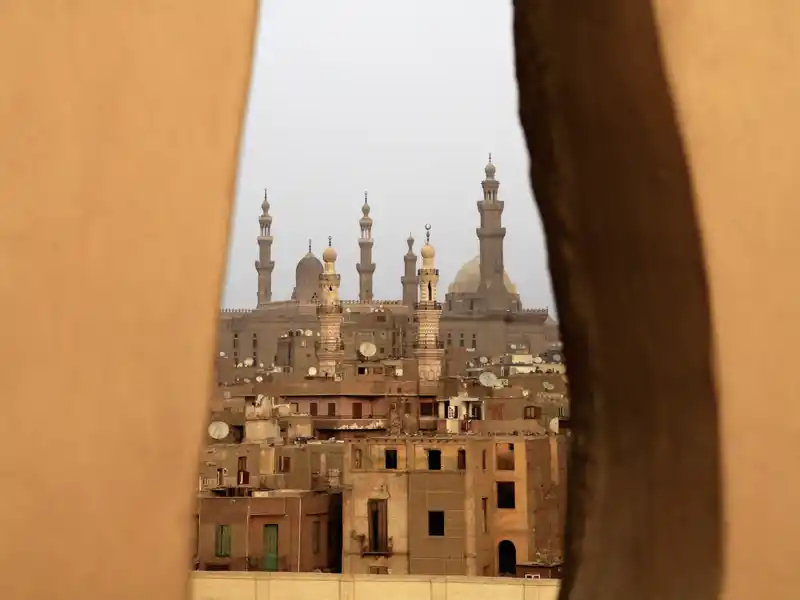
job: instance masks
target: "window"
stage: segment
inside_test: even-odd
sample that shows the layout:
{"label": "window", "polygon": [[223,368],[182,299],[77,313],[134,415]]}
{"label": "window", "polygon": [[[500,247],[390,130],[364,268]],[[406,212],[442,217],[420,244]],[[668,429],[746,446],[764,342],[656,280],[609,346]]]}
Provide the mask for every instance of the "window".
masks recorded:
{"label": "window", "polygon": [[230,557],[231,553],[231,532],[230,525],[224,524],[222,525],[217,525],[215,533],[215,556],[221,558]]}
{"label": "window", "polygon": [[538,406],[534,406],[526,406],[524,412],[524,419],[540,419],[542,412],[542,408]]}
{"label": "window", "polygon": [[236,334],[233,334],[233,347],[234,349],[238,349],[239,347],[239,338],[238,333],[234,333]]}
{"label": "window", "polygon": [[386,322],[386,316],[384,315],[377,315],[376,319],[378,323],[379,322]]}
{"label": "window", "polygon": [[287,456],[279,456],[279,473],[291,473],[291,458]]}
{"label": "window", "polygon": [[428,449],[427,452],[428,470],[441,470],[441,451],[437,449]]}
{"label": "window", "polygon": [[217,487],[223,487],[224,483],[224,471],[222,468],[218,468],[217,471]]}
{"label": "window", "polygon": [[290,409],[293,414],[295,414],[299,413],[299,404],[296,402],[291,402],[290,405]]}
{"label": "window", "polygon": [[321,526],[320,521],[312,521],[312,553],[317,555],[320,551],[320,534]]}
{"label": "window", "polygon": [[472,349],[476,349],[477,345],[477,341],[476,334],[473,334],[472,336],[471,345]]}
{"label": "window", "polygon": [[328,403],[327,408],[327,412],[328,416],[336,416],[336,404],[334,403]]}
{"label": "window", "polygon": [[318,412],[318,406],[317,402],[310,402],[309,407],[309,412],[311,416],[317,416]]}
{"label": "window", "polygon": [[482,529],[483,533],[488,533],[488,498],[484,497],[481,499],[482,519]]}
{"label": "window", "polygon": [[435,412],[434,403],[430,402],[424,402],[420,404],[420,416],[430,417],[435,416]]}
{"label": "window", "polygon": [[362,407],[362,402],[352,402],[352,419],[361,419],[363,414]]}
{"label": "window", "polygon": [[428,511],[428,536],[445,536],[445,526],[444,511]]}
{"label": "window", "polygon": [[497,494],[497,509],[515,509],[515,482],[497,482],[496,486]]}
{"label": "window", "polygon": [[459,343],[459,347],[465,347],[464,333],[461,333],[460,336]]}
{"label": "window", "polygon": [[486,467],[487,459],[486,461],[487,455],[487,451],[484,449],[482,452],[482,470],[486,472]]}
{"label": "window", "polygon": [[353,468],[358,469],[362,468],[362,450],[357,448],[353,450],[353,460],[352,464]]}
{"label": "window", "polygon": [[447,340],[446,342],[448,347],[451,347],[452,345],[452,336],[450,332],[448,332],[447,335]]}
{"label": "window", "polygon": [[388,509],[388,500],[384,499],[369,499],[368,504],[369,530],[369,552],[374,553],[388,553],[388,521],[387,517]]}
{"label": "window", "polygon": [[369,566],[369,574],[381,575],[382,574],[389,574],[389,568],[386,566],[376,565],[378,566]]}
{"label": "window", "polygon": [[514,443],[502,443],[496,445],[496,466],[497,470],[514,470]]}
{"label": "window", "polygon": [[245,456],[242,456],[238,457],[238,463],[237,467],[238,471],[247,471],[247,457]]}
{"label": "window", "polygon": [[398,455],[396,449],[386,449],[385,452],[385,469],[397,469],[398,463]]}
{"label": "window", "polygon": [[379,353],[381,354],[385,354],[385,349],[384,347],[380,347],[379,349]]}
{"label": "window", "polygon": [[459,470],[466,470],[466,452],[463,448],[458,450],[457,465]]}

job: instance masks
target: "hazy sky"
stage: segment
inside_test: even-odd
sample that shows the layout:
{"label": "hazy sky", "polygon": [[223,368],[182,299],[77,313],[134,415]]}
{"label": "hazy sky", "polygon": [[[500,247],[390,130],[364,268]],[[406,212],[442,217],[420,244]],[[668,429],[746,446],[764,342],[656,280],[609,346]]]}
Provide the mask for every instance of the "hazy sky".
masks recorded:
{"label": "hazy sky", "polygon": [[372,205],[376,299],[400,299],[406,237],[413,232],[418,252],[426,223],[430,223],[443,285],[449,285],[460,266],[478,253],[476,201],[482,197],[480,185],[489,151],[497,168],[501,199],[505,201],[506,268],[519,289],[526,307],[553,306],[540,223],[529,187],[527,153],[518,122],[516,89],[514,81],[510,3],[487,0],[405,0],[393,2],[370,0],[264,0],[243,146],[224,306],[240,308],[255,307],[258,218],[265,186],[272,206],[274,245],[273,299],[288,299],[293,288],[296,263],[305,254],[309,237],[318,256],[330,235],[337,250],[343,298],[357,299],[358,222],[365,189]]}

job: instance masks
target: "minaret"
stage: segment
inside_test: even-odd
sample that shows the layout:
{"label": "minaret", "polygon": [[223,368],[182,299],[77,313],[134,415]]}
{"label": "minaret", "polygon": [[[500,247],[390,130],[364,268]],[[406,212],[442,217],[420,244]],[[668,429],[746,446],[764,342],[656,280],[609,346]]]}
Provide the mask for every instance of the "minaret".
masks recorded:
{"label": "minaret", "polygon": [[373,246],[372,229],[373,220],[370,217],[370,208],[367,197],[367,191],[364,194],[364,203],[362,206],[362,217],[359,221],[361,234],[359,239],[360,255],[360,261],[357,265],[357,271],[359,275],[359,300],[363,303],[371,303],[373,300],[373,276],[376,266],[372,261],[372,250]]}
{"label": "minaret", "polygon": [[259,254],[259,259],[254,263],[258,274],[258,306],[260,307],[265,305],[272,300],[271,279],[275,264],[271,257],[271,250],[273,239],[271,232],[272,217],[269,213],[270,205],[267,198],[267,191],[265,188],[264,193],[264,199],[262,205],[262,214],[259,218],[260,230],[258,238]]}
{"label": "minaret", "polygon": [[419,283],[419,299],[414,313],[417,324],[417,334],[414,346],[414,356],[417,360],[419,380],[436,381],[441,376],[442,360],[444,354],[443,343],[439,340],[440,320],[442,309],[441,304],[436,301],[439,273],[435,266],[435,251],[430,242],[430,225],[426,225],[426,243],[421,250],[422,262],[422,268],[418,271]]}
{"label": "minaret", "polygon": [[481,185],[483,189],[483,199],[477,203],[480,216],[480,226],[477,230],[480,247],[480,284],[478,292],[482,297],[486,308],[490,310],[505,310],[508,306],[510,296],[504,285],[504,265],[503,244],[506,231],[502,225],[503,201],[498,200],[499,183],[495,178],[496,169],[489,153],[489,161],[485,168],[485,178]]}
{"label": "minaret", "polygon": [[317,354],[319,363],[319,371],[320,375],[331,377],[338,371],[344,348],[341,333],[341,328],[343,317],[339,295],[340,277],[336,272],[335,265],[337,254],[331,245],[331,239],[329,236],[329,245],[322,254],[324,269],[319,277],[320,289],[319,297],[320,301],[317,307],[317,311],[320,327],[320,336]]}
{"label": "minaret", "polygon": [[416,273],[417,263],[417,257],[413,251],[414,237],[410,234],[407,241],[408,247],[408,251],[404,257],[404,274],[401,278],[403,304],[412,308],[417,301],[417,288],[419,281]]}

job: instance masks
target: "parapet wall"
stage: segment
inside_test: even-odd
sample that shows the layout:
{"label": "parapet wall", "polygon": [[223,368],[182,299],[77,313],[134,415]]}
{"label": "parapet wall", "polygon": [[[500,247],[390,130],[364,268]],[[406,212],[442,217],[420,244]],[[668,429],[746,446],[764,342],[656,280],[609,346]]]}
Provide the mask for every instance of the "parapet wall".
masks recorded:
{"label": "parapet wall", "polygon": [[401,576],[381,575],[336,575],[312,573],[199,572],[193,572],[191,579],[191,600],[298,600],[302,599],[325,600],[488,600],[558,600],[558,581],[509,578]]}

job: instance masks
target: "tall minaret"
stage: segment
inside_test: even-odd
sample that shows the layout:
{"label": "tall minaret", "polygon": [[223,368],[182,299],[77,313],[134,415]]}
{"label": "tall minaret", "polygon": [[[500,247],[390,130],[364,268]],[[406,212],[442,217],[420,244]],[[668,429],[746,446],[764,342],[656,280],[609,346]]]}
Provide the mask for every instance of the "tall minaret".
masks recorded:
{"label": "tall minaret", "polygon": [[271,232],[272,217],[269,213],[270,205],[267,198],[267,191],[265,188],[264,193],[264,199],[262,205],[262,214],[259,218],[260,230],[258,238],[259,254],[259,259],[254,263],[258,274],[258,307],[266,305],[272,298],[271,279],[275,264],[271,257],[271,250],[273,239]]}
{"label": "tall minaret", "polygon": [[340,277],[336,272],[335,265],[337,254],[331,245],[331,240],[329,236],[329,245],[322,254],[324,268],[319,277],[320,289],[320,301],[317,307],[317,311],[320,328],[320,339],[317,353],[319,364],[319,371],[320,375],[332,377],[338,370],[344,351],[341,329],[343,318],[342,308],[339,295]]}
{"label": "tall minaret", "polygon": [[503,244],[506,231],[502,225],[503,201],[498,200],[499,183],[495,178],[496,169],[489,153],[489,161],[485,168],[485,179],[481,184],[483,191],[483,199],[477,202],[480,218],[480,226],[477,230],[480,247],[480,284],[478,292],[482,297],[486,308],[490,310],[505,310],[508,306],[510,295],[504,285],[504,263]]}
{"label": "tall minaret", "polygon": [[408,251],[404,256],[404,266],[405,264],[404,274],[401,278],[403,304],[412,308],[417,301],[417,288],[419,281],[416,273],[417,261],[417,257],[413,251],[414,237],[410,234],[407,241],[408,247]]}
{"label": "tall minaret", "polygon": [[360,255],[360,261],[357,265],[357,271],[359,275],[359,300],[363,303],[371,303],[373,300],[373,276],[376,266],[372,261],[372,250],[373,246],[372,229],[373,220],[370,217],[370,208],[367,197],[367,191],[364,194],[364,203],[362,206],[362,217],[359,221],[361,234],[359,239]]}
{"label": "tall minaret", "polygon": [[414,346],[414,356],[417,360],[419,379],[423,380],[436,381],[441,376],[442,360],[444,354],[443,343],[439,340],[440,320],[442,309],[441,304],[436,301],[439,276],[438,271],[435,267],[435,251],[430,242],[430,225],[426,225],[426,244],[421,248],[422,268],[418,271],[419,283],[419,299],[414,313],[417,324],[417,334]]}

